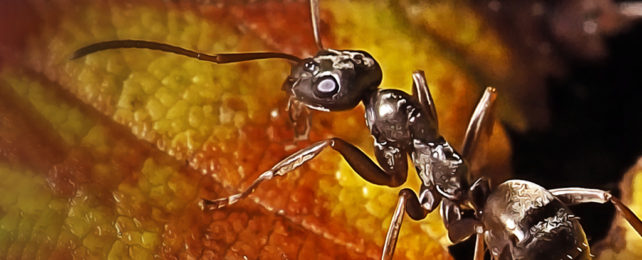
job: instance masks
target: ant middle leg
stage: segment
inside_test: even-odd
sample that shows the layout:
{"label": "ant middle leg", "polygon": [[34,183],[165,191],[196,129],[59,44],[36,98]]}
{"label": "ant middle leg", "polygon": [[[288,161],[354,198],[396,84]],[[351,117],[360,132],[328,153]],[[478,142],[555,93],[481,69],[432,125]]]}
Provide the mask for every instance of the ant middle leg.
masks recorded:
{"label": "ant middle leg", "polygon": [[422,186],[421,192],[419,198],[412,190],[407,188],[403,189],[399,192],[398,202],[395,208],[389,229],[388,229],[385,242],[383,247],[382,258],[386,260],[392,259],[403,220],[404,213],[407,213],[413,220],[420,220],[424,218],[437,207],[441,198],[437,191],[433,188]]}
{"label": "ant middle leg", "polygon": [[[199,206],[204,210],[213,210],[225,207],[233,204],[252,193],[258,186],[261,182],[271,179],[276,176],[282,176],[294,170],[308,161],[314,158],[326,148],[329,147],[340,153],[349,164],[355,172],[368,182],[379,185],[384,185],[394,187],[401,185],[406,180],[407,172],[407,168],[402,166],[394,168],[386,168],[382,169],[357,147],[339,138],[333,138],[317,142],[290,155],[276,164],[269,170],[262,173],[245,189],[241,192],[230,196],[213,200],[204,199],[199,202]],[[404,165],[405,161],[399,163],[396,165]]]}
{"label": "ant middle leg", "polygon": [[462,147],[462,154],[469,162],[472,165],[479,161],[483,160],[480,155],[481,151],[484,150],[482,146],[487,142],[491,135],[494,124],[494,113],[497,95],[495,88],[487,87],[479,101],[472,115],[466,130]]}
{"label": "ant middle leg", "polygon": [[412,73],[413,82],[412,91],[413,96],[417,99],[422,106],[428,113],[427,115],[431,118],[430,120],[436,124],[435,127],[438,128],[438,121],[437,114],[433,99],[426,81],[425,74],[422,70],[418,70]]}
{"label": "ant middle leg", "polygon": [[622,214],[629,224],[635,229],[638,234],[642,236],[642,221],[625,205],[617,198],[606,191],[596,189],[580,188],[560,188],[549,190],[551,193],[567,205],[573,205],[583,203],[588,203],[590,202],[603,204],[608,202],[612,203],[620,214]]}
{"label": "ant middle leg", "polygon": [[[472,115],[466,130],[462,147],[462,154],[468,161],[472,170],[478,169],[478,165],[484,160],[484,156],[479,154],[484,152],[484,148],[491,136],[494,123],[494,112],[496,105],[497,92],[495,88],[487,87],[485,90]],[[483,208],[485,199],[490,192],[490,181],[484,177],[480,177],[471,187],[469,193],[469,198],[476,208],[476,214]],[[483,237],[479,232],[476,236],[474,255],[473,259],[478,260],[484,260],[485,250]],[[471,175],[478,175],[480,174],[472,171]]]}

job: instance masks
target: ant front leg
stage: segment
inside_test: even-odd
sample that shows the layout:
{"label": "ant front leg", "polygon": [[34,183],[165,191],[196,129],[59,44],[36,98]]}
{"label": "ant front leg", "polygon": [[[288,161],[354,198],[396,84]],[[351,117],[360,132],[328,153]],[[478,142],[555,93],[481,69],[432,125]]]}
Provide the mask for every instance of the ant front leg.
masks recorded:
{"label": "ant front leg", "polygon": [[636,231],[642,237],[642,221],[625,205],[617,198],[605,191],[596,189],[578,188],[560,188],[556,189],[550,190],[551,193],[567,205],[572,205],[591,202],[604,204],[605,203],[610,202],[614,205],[618,212],[622,214],[627,221]]}
{"label": "ant front leg", "polygon": [[402,172],[395,168],[390,171],[383,170],[376,164],[365,154],[359,149],[353,145],[339,138],[332,138],[326,140],[320,141],[300,150],[280,161],[269,170],[263,173],[248,187],[242,192],[223,198],[212,200],[203,199],[199,204],[202,210],[213,210],[231,205],[252,193],[258,186],[262,182],[270,179],[276,176],[282,176],[294,170],[308,161],[314,158],[326,148],[329,147],[340,153],[349,164],[355,172],[368,182],[379,185],[386,185],[392,187],[400,186],[405,180],[408,172]]}
{"label": "ant front leg", "polygon": [[301,141],[309,139],[310,124],[310,120],[309,119],[310,113],[308,109],[304,103],[298,101],[292,97],[288,100],[287,109],[289,119],[293,126],[294,130],[294,141]]}
{"label": "ant front leg", "polygon": [[404,213],[408,213],[411,218],[415,220],[420,220],[424,218],[438,206],[441,197],[434,187],[422,186],[419,199],[411,189],[405,188],[400,191],[397,205],[394,211],[383,248],[382,256],[382,260],[388,260],[392,259],[396,245],[399,233],[403,220]]}

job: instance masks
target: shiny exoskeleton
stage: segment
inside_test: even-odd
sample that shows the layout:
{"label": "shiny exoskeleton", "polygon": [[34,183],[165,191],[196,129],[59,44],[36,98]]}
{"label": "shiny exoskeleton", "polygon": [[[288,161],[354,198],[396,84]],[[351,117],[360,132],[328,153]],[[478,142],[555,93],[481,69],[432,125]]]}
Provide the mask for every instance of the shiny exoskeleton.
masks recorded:
{"label": "shiny exoskeleton", "polygon": [[401,190],[382,253],[382,259],[392,258],[404,213],[417,220],[422,219],[441,204],[441,215],[451,241],[457,243],[478,233],[475,259],[484,259],[483,237],[493,259],[590,259],[589,245],[577,217],[572,214],[567,205],[589,202],[612,202],[638,232],[642,232],[642,222],[625,206],[606,191],[578,188],[548,190],[528,181],[508,180],[491,191],[489,180],[483,177],[473,180],[467,162],[473,158],[476,146],[491,134],[496,94],[494,88],[487,88],[471,118],[460,155],[439,133],[437,113],[422,71],[413,72],[413,93],[409,94],[399,90],[378,88],[382,78],[382,71],[376,60],[365,51],[324,49],[319,34],[318,1],[310,0],[314,36],[320,52],[313,57],[302,59],[288,54],[272,52],[224,54],[208,55],[161,43],[136,40],[120,40],[96,43],[77,50],[72,57],[77,58],[97,51],[120,48],[143,48],[170,52],[216,63],[226,63],[271,58],[286,59],[293,63],[291,72],[283,85],[283,90],[290,96],[289,111],[298,138],[307,138],[307,109],[334,111],[351,109],[362,103],[365,107],[365,119],[374,141],[376,164],[358,148],[339,138],[335,138],[319,141],[287,157],[262,174],[241,193],[214,200],[202,200],[201,207],[211,210],[231,205],[252,192],[263,181],[286,174],[315,157],[325,148],[331,148],[340,153],[358,175],[371,183],[396,187],[406,182],[408,166],[406,156],[410,156],[422,182],[418,195],[411,189]]}
{"label": "shiny exoskeleton", "polygon": [[556,198],[552,193],[538,185],[530,182],[518,180],[511,180],[500,184],[487,199],[487,204],[484,208],[482,216],[482,224],[488,230],[484,233],[487,246],[494,258],[505,259],[590,259],[590,253],[586,237],[578,220],[563,202]]}

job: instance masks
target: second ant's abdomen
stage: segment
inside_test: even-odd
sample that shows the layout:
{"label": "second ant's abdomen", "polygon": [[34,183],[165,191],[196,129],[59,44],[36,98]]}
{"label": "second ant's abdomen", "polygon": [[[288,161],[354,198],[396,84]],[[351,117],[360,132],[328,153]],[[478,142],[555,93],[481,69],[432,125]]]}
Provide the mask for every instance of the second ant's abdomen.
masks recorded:
{"label": "second ant's abdomen", "polygon": [[484,236],[492,256],[497,259],[591,259],[586,237],[578,220],[564,204],[547,190],[540,186],[531,182],[518,180],[509,180],[499,185],[495,191],[489,196],[483,212],[482,219],[485,230]]}

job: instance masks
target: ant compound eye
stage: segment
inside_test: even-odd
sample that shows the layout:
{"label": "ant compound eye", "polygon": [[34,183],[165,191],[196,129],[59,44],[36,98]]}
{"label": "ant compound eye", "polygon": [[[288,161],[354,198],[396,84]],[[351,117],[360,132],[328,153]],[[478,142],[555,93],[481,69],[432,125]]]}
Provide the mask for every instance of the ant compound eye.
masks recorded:
{"label": "ant compound eye", "polygon": [[304,63],[304,70],[310,72],[315,72],[318,68],[318,66],[316,62],[312,61],[307,61],[309,62]]}
{"label": "ant compound eye", "polygon": [[316,95],[323,98],[330,97],[337,93],[339,89],[339,87],[336,81],[332,77],[328,76],[324,77],[323,77],[318,81],[316,82],[314,90]]}

